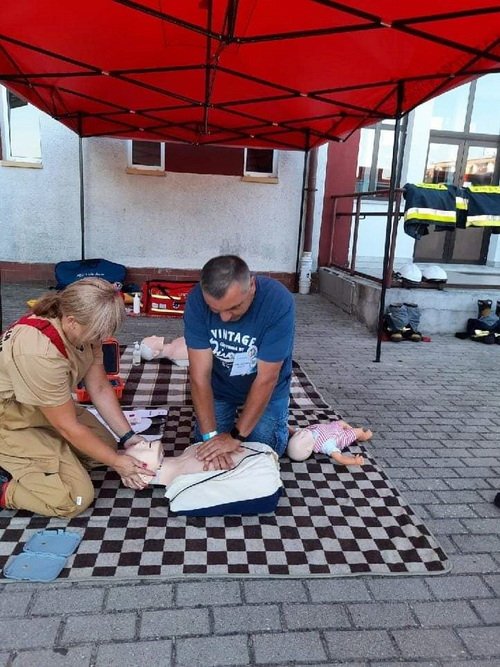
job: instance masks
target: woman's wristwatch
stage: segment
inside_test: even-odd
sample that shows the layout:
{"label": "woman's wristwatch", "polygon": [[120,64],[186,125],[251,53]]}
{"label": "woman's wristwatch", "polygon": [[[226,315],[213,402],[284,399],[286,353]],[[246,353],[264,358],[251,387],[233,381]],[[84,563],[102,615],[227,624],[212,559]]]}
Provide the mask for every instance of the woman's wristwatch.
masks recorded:
{"label": "woman's wristwatch", "polygon": [[230,434],[230,436],[234,439],[238,440],[243,443],[246,439],[246,437],[242,435],[241,434],[236,426],[235,426],[231,429]]}

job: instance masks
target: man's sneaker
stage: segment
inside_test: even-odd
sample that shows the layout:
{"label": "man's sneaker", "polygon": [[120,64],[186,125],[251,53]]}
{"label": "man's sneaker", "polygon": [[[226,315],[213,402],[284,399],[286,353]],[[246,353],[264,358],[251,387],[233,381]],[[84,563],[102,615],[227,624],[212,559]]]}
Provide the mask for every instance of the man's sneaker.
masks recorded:
{"label": "man's sneaker", "polygon": [[7,484],[12,478],[10,474],[2,468],[0,468],[0,509],[5,508],[4,497],[5,493]]}
{"label": "man's sneaker", "polygon": [[13,478],[12,477],[9,473],[2,468],[0,466],[0,486],[4,483],[9,481]]}
{"label": "man's sneaker", "polygon": [[494,504],[498,507],[500,508],[500,492],[498,493],[497,493],[494,500]]}

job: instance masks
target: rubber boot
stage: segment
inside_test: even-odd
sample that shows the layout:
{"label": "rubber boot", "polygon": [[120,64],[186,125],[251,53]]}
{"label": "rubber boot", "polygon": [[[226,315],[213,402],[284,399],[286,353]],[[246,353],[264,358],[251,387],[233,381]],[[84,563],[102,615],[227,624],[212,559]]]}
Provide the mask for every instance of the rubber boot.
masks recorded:
{"label": "rubber boot", "polygon": [[492,299],[479,299],[477,303],[478,307],[478,319],[482,317],[488,317],[491,313],[492,303]]}

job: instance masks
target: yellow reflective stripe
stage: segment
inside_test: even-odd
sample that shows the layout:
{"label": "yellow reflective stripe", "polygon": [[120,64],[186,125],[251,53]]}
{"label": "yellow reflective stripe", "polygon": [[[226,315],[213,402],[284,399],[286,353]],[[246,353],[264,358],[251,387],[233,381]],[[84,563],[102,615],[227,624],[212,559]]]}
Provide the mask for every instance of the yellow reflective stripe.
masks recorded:
{"label": "yellow reflective stripe", "polygon": [[500,186],[491,185],[487,186],[469,186],[467,189],[475,193],[483,193],[500,194]]}
{"label": "yellow reflective stripe", "polygon": [[418,183],[420,184],[416,184],[416,187],[421,188],[431,189],[438,190],[448,190],[448,186],[447,185],[442,183],[438,184]]}
{"label": "yellow reflective stripe", "polygon": [[439,222],[445,224],[454,224],[456,219],[456,215],[455,211],[449,211],[427,208],[410,208],[405,212],[404,217],[405,221],[416,219],[432,222]]}
{"label": "yellow reflective stripe", "polygon": [[468,206],[468,199],[456,196],[456,208],[459,210],[467,210]]}
{"label": "yellow reflective stripe", "polygon": [[500,215],[478,215],[474,216],[467,216],[466,227],[473,226],[479,227],[484,226],[500,226]]}

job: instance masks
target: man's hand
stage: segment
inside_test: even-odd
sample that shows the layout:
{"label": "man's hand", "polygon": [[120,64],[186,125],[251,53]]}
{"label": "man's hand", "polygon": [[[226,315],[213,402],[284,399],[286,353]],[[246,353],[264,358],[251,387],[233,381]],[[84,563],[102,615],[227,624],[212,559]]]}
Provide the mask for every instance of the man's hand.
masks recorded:
{"label": "man's hand", "polygon": [[232,439],[229,433],[221,433],[204,443],[199,445],[196,450],[196,458],[204,462],[204,470],[217,469],[228,469],[233,467],[233,463],[231,453],[242,451],[240,440]]}

